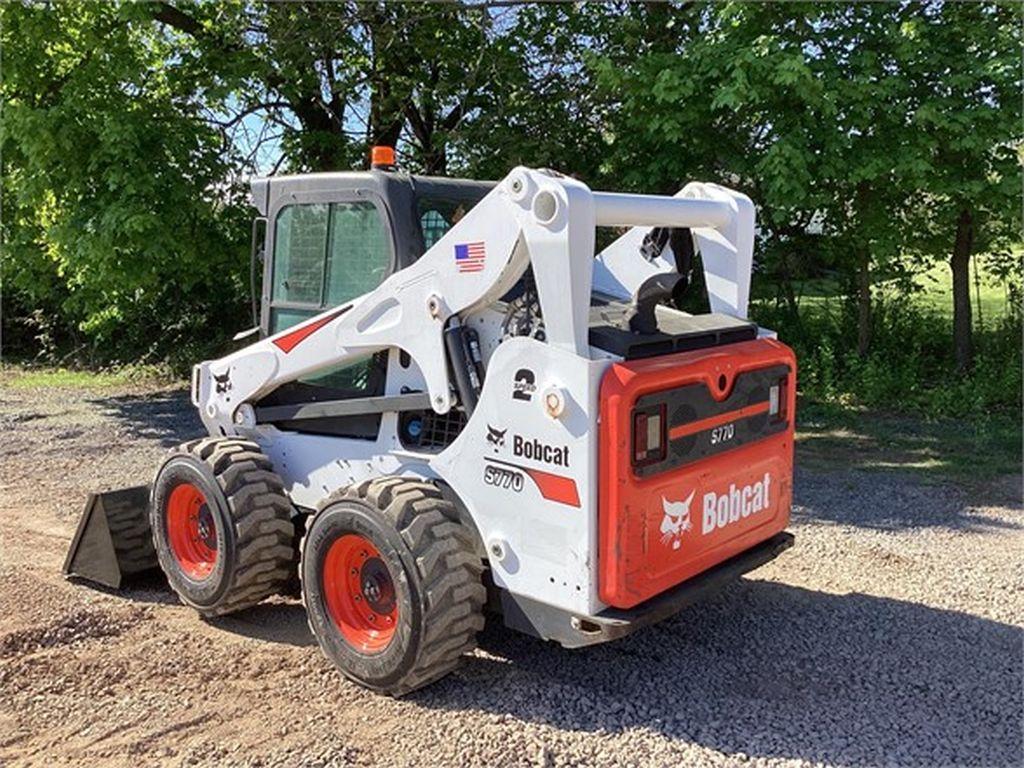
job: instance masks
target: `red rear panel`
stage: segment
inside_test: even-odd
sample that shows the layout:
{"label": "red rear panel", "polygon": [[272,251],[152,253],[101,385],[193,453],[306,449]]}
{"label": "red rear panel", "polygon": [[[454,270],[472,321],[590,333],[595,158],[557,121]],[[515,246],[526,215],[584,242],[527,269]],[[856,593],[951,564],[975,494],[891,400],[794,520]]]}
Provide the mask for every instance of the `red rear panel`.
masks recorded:
{"label": "red rear panel", "polygon": [[776,340],[760,339],[721,347],[614,364],[603,377],[600,396],[599,505],[599,594],[604,603],[627,609],[775,535],[788,525],[792,494],[796,361],[791,350]]}

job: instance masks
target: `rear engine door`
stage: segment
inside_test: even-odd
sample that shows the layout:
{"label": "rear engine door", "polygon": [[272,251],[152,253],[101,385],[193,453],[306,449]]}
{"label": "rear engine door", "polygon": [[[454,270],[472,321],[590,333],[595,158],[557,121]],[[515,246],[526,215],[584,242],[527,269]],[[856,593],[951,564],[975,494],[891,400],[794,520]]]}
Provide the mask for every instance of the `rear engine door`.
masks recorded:
{"label": "rear engine door", "polygon": [[627,609],[779,533],[788,523],[791,503],[796,365],[792,352],[776,340],[760,339],[716,348],[613,364],[602,381],[599,462],[599,595],[605,603]]}

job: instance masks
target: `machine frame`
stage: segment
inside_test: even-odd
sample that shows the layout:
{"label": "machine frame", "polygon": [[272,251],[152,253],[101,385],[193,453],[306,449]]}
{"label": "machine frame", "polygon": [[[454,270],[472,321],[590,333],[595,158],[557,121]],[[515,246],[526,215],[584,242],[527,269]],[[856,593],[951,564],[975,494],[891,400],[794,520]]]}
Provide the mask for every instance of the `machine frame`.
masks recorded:
{"label": "machine frame", "polygon": [[[687,228],[701,254],[711,310],[742,318],[746,315],[752,260],[755,210],[747,196],[713,184],[690,183],[675,197],[594,192],[581,182],[548,172],[516,167],[421,257],[423,240],[412,217],[411,188],[387,173],[318,175],[257,180],[252,186],[258,210],[269,219],[267,243],[273,244],[277,211],[294,202],[370,199],[386,212],[393,234],[393,271],[375,290],[218,360],[200,363],[193,371],[192,398],[210,435],[243,437],[259,444],[283,479],[288,496],[300,510],[312,510],[334,490],[374,477],[407,476],[442,482],[476,531],[495,585],[526,614],[531,627],[555,624],[594,634],[592,619],[608,609],[598,591],[598,415],[601,378],[619,356],[590,345],[588,331],[592,294],[628,302],[648,278],[676,269],[670,249],[647,257],[640,246],[652,227]],[[468,420],[456,439],[441,450],[416,450],[403,445],[399,425],[402,413],[425,409],[446,415],[461,399],[444,333],[459,324],[477,331],[486,375],[472,409],[461,398]],[[380,351],[388,356],[385,390],[382,396],[270,406],[260,404],[280,386]],[[544,338],[503,336],[501,300],[531,268],[544,322]],[[343,414],[380,413],[380,426],[375,439],[340,437],[280,428],[281,421]],[[458,270],[458,247],[483,243],[483,267],[472,273]],[[594,258],[596,227],[633,227]],[[271,259],[267,259],[261,307],[263,334],[269,331]],[[579,645],[563,630],[543,629],[537,633]],[[530,374],[530,397],[520,397],[524,370]],[[536,618],[551,610],[561,617],[556,623]],[[480,183],[465,182],[468,196]]]}

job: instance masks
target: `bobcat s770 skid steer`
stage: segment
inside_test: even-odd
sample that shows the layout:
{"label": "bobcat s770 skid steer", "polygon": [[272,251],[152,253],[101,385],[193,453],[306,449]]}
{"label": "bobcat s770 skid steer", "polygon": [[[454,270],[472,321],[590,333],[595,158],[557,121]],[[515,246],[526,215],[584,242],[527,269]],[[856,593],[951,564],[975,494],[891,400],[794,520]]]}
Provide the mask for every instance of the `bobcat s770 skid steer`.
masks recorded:
{"label": "bobcat s770 skid steer", "polygon": [[[190,395],[209,434],[171,451],[150,486],[91,496],[64,571],[118,587],[123,576],[158,564],[181,599],[205,616],[225,615],[300,586],[311,627],[324,652],[345,674],[371,689],[399,695],[442,677],[473,647],[486,610],[500,614],[508,626],[573,648],[610,640],[676,612],[703,594],[773,558],[793,542],[786,529],[791,505],[796,365],[792,351],[746,318],[752,263],[755,211],[748,197],[715,184],[691,183],[673,197],[598,192],[554,172],[518,167],[497,183],[413,176],[396,170],[389,149],[378,148],[372,171],[261,178],[251,186],[266,246],[254,246],[254,266],[263,263],[259,340],[229,356],[194,366]],[[697,253],[711,312],[692,315],[674,308],[688,289]],[[623,234],[595,256],[595,232],[598,227],[618,228]]]}

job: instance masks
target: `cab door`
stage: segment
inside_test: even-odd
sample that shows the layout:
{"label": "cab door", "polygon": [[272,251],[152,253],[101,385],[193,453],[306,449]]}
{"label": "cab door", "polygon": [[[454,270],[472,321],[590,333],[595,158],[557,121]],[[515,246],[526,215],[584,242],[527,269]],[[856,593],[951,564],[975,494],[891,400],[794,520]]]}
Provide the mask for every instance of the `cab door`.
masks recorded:
{"label": "cab door", "polygon": [[367,200],[344,200],[333,202],[298,202],[281,206],[274,219],[270,234],[273,245],[267,271],[269,294],[263,319],[265,334],[273,335],[324,310],[344,303],[377,287],[391,271],[393,252],[389,228],[383,206]]}
{"label": "cab door", "polygon": [[[304,200],[297,196],[278,207],[271,220],[268,235],[270,255],[265,269],[261,329],[264,335],[274,335],[315,315],[373,290],[393,271],[394,246],[386,210],[382,203],[361,195],[347,199]],[[262,405],[278,405],[383,395],[386,376],[386,353],[377,353],[283,386],[266,398]],[[376,436],[377,419],[361,418],[279,426],[305,431],[372,438]]]}

